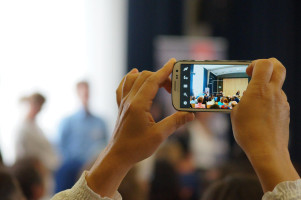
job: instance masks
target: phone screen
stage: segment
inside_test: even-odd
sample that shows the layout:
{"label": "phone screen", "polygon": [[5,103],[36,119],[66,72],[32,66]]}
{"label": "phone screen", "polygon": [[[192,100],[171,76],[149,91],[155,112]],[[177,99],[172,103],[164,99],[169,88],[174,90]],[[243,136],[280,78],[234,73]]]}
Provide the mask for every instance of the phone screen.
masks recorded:
{"label": "phone screen", "polygon": [[180,92],[180,107],[183,108],[206,109],[233,109],[239,102],[243,95],[243,93],[246,89],[250,80],[250,79],[246,73],[246,69],[249,65],[233,65],[211,64],[181,64],[181,76],[180,83],[181,87]]}

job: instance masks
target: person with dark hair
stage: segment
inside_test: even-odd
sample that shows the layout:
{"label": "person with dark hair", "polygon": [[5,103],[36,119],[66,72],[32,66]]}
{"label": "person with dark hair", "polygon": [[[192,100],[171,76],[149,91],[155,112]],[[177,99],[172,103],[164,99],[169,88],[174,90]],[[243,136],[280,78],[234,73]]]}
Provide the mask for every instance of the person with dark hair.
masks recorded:
{"label": "person with dark hair", "polygon": [[37,200],[41,199],[44,195],[45,191],[45,188],[42,175],[41,168],[43,167],[39,160],[32,158],[26,158],[19,160],[12,166],[11,171],[18,181],[23,193],[27,199],[28,200]]}
{"label": "person with dark hair", "polygon": [[180,187],[178,177],[176,172],[172,165],[167,161],[162,160],[158,160],[157,162],[156,160],[154,171],[153,178],[151,182],[149,198],[147,199],[152,200],[180,200],[179,191]]}
{"label": "person with dark hair", "polygon": [[235,175],[231,175],[225,178],[214,183],[207,189],[203,195],[202,200],[261,200],[263,193],[260,183],[257,177],[255,176],[245,175],[241,174],[237,174]]}
{"label": "person with dark hair", "polygon": [[193,95],[191,98],[190,104],[194,104],[198,103],[195,97]]}
{"label": "person with dark hair", "polygon": [[13,175],[6,169],[4,167],[0,167],[0,196],[1,200],[26,200],[21,190],[17,181]]}

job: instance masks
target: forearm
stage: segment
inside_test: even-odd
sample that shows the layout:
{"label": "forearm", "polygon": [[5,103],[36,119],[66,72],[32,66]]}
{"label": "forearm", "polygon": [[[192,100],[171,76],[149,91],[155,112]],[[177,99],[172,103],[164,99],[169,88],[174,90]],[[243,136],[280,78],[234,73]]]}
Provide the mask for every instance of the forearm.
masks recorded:
{"label": "forearm", "polygon": [[119,159],[114,155],[106,150],[99,156],[99,157],[91,169],[88,173],[86,177],[87,183],[90,188],[95,192],[101,196],[103,197],[107,197],[112,198],[116,192],[118,188],[125,176],[131,168],[132,166],[129,165],[121,162],[121,160]]}
{"label": "forearm", "polygon": [[271,191],[275,188],[276,185],[282,182],[287,181],[294,181],[300,178],[293,165],[290,159],[289,153],[287,149],[279,151],[278,152],[274,151],[270,153],[258,154],[247,154],[259,178],[264,192]]}

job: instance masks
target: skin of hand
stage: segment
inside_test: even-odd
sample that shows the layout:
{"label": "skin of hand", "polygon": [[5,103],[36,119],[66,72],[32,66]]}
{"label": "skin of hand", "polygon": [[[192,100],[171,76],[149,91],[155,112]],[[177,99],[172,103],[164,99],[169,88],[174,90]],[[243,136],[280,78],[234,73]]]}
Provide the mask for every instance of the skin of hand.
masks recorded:
{"label": "skin of hand", "polygon": [[171,81],[169,77],[172,71],[173,66],[176,60],[171,58],[165,65],[165,66],[156,72],[144,71],[140,73],[135,68],[124,77],[116,91],[117,101],[119,109],[118,117],[113,136],[108,145],[102,153],[86,176],[88,186],[95,192],[99,194],[103,197],[113,197],[124,177],[134,164],[152,155],[163,141],[177,129],[182,125],[194,119],[194,114],[186,112],[177,112],[156,123],[151,115],[150,110],[154,99],[160,87],[164,87],[170,94],[171,90]]}
{"label": "skin of hand", "polygon": [[247,155],[253,166],[261,182],[264,191],[271,191],[278,183],[285,181],[292,181],[300,178],[292,164],[288,150],[290,113],[290,108],[285,94],[282,89],[286,74],[286,69],[278,60],[274,58],[262,59],[253,61],[248,67],[246,71],[252,78],[241,100],[231,112],[231,120],[235,139]]}

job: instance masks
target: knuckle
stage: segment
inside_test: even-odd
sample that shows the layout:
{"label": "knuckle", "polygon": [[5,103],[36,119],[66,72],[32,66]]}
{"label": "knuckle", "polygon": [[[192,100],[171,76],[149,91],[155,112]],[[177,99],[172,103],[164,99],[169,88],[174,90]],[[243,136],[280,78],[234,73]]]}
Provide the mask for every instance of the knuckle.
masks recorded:
{"label": "knuckle", "polygon": [[149,76],[146,81],[147,83],[151,84],[155,82],[156,78],[155,76]]}
{"label": "knuckle", "polygon": [[273,62],[274,61],[275,62],[279,62],[278,59],[274,58],[276,57],[272,57],[267,60],[269,60]]}
{"label": "knuckle", "polygon": [[279,73],[284,74],[286,74],[286,69],[282,64],[278,64],[277,67],[277,71],[278,69]]}
{"label": "knuckle", "polygon": [[138,104],[133,101],[134,102],[127,102],[126,105],[127,111],[132,112],[136,112],[138,109],[139,111]]}
{"label": "knuckle", "polygon": [[271,60],[267,59],[260,59],[262,60],[258,60],[257,63],[258,65],[262,65],[266,67],[273,67],[273,62]]}
{"label": "knuckle", "polygon": [[150,75],[152,73],[149,71],[145,70],[141,72],[141,76],[145,77]]}

